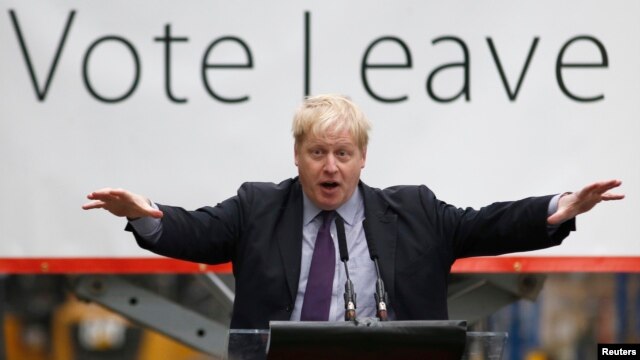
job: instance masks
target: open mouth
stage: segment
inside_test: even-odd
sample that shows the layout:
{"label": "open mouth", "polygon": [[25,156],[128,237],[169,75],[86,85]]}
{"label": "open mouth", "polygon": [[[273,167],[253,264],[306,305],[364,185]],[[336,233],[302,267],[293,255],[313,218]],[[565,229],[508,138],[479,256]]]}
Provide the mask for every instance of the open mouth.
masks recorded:
{"label": "open mouth", "polygon": [[328,182],[323,182],[320,184],[323,188],[328,189],[333,189],[339,186],[340,185],[336,182],[326,181]]}

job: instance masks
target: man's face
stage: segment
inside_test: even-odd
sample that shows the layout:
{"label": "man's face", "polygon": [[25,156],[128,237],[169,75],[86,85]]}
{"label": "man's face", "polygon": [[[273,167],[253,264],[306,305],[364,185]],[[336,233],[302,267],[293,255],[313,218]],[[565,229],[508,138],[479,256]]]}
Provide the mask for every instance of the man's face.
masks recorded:
{"label": "man's face", "polygon": [[322,210],[335,210],[347,201],[355,191],[359,181],[361,170],[365,166],[366,150],[361,151],[356,144],[351,134],[346,130],[340,133],[333,133],[321,138],[309,135],[295,148],[295,161],[298,168],[300,181],[304,192],[311,201]]}

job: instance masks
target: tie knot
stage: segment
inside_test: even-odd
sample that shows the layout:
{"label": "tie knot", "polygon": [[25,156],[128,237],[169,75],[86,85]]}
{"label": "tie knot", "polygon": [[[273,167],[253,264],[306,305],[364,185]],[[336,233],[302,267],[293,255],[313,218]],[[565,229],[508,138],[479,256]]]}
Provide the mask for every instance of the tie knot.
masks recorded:
{"label": "tie knot", "polygon": [[329,224],[331,223],[331,222],[334,218],[336,214],[337,213],[333,210],[329,211],[330,210],[323,210],[319,215],[321,216],[322,222],[322,226],[325,227]]}

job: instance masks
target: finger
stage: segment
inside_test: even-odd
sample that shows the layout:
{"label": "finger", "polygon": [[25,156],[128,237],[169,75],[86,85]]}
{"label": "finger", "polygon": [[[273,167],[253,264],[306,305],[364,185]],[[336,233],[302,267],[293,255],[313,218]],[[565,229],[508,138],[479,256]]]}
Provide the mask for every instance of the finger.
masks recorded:
{"label": "finger", "polygon": [[109,188],[105,188],[103,189],[97,190],[92,192],[87,195],[87,198],[92,199],[96,199],[103,198],[107,196],[110,196],[110,192],[113,190]]}
{"label": "finger", "polygon": [[605,201],[614,200],[620,200],[625,198],[625,195],[623,194],[616,194],[604,193],[601,198]]}
{"label": "finger", "polygon": [[143,199],[144,202],[141,205],[142,210],[145,212],[146,216],[149,216],[160,219],[163,215],[163,212],[157,208],[151,205],[151,203],[148,199],[144,198]]}
{"label": "finger", "polygon": [[118,199],[124,197],[130,197],[131,193],[123,189],[104,188],[93,192],[88,195],[87,198],[92,199]]}
{"label": "finger", "polygon": [[556,225],[561,223],[572,217],[574,217],[569,215],[568,211],[559,209],[558,211],[551,215],[547,218],[547,223],[551,225]]}
{"label": "finger", "polygon": [[95,201],[84,204],[82,207],[85,210],[87,210],[99,208],[103,208],[105,204],[103,201]]}
{"label": "finger", "polygon": [[590,194],[599,194],[599,195],[603,194],[609,190],[621,185],[621,180],[608,180],[606,181],[602,181],[593,183],[586,186],[579,192],[582,196],[587,196]]}
{"label": "finger", "polygon": [[622,182],[619,180],[614,180],[616,179],[612,180],[611,180],[599,182],[594,184],[595,186],[596,191],[603,193],[609,190],[617,187],[621,185]]}
{"label": "finger", "polygon": [[107,194],[113,189],[109,188],[101,188],[103,189],[96,190],[92,192],[87,195],[87,198],[91,199],[96,196],[99,196]]}
{"label": "finger", "polygon": [[107,192],[108,193],[100,192],[95,192],[88,195],[87,198],[91,200],[110,201],[117,200],[120,198],[115,196],[114,196]]}
{"label": "finger", "polygon": [[127,191],[123,189],[110,189],[110,191],[108,191],[108,194],[118,197],[129,197],[130,195],[131,194]]}
{"label": "finger", "polygon": [[154,218],[155,218],[159,219],[163,217],[163,213],[162,211],[157,209],[151,208],[149,212],[148,210],[148,215]]}
{"label": "finger", "polygon": [[559,213],[554,213],[554,214],[548,217],[547,219],[547,223],[551,225],[556,225],[560,223],[560,219],[561,217],[557,214]]}

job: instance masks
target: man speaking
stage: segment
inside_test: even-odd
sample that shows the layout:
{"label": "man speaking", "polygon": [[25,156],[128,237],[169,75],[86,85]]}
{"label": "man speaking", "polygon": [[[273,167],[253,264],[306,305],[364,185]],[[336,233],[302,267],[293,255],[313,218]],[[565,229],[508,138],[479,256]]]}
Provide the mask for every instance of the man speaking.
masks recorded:
{"label": "man speaking", "polygon": [[[447,320],[447,281],[451,266],[457,258],[533,250],[558,245],[575,227],[575,216],[589,210],[602,200],[619,200],[625,196],[607,192],[621,184],[617,179],[595,183],[575,192],[492,204],[478,210],[457,208],[437,199],[426,186],[397,186],[384,189],[372,188],[360,181],[360,174],[366,162],[369,122],[357,106],[346,97],[334,95],[321,95],[306,99],[295,114],[292,129],[295,142],[294,156],[299,176],[279,183],[244,183],[237,194],[213,207],[204,207],[194,211],[154,203],[142,196],[122,189],[102,189],[91,193],[84,209],[104,208],[115,215],[129,218],[128,230],[132,231],[140,246],[161,255],[207,264],[232,262],[236,285],[236,292],[231,328],[267,328],[270,320],[339,320],[343,318],[342,287],[348,273],[358,296],[358,316],[375,316],[377,267],[370,253],[374,248],[380,274],[388,294],[388,318],[399,320]],[[349,260],[345,268],[340,264],[337,223],[343,226]]]}

